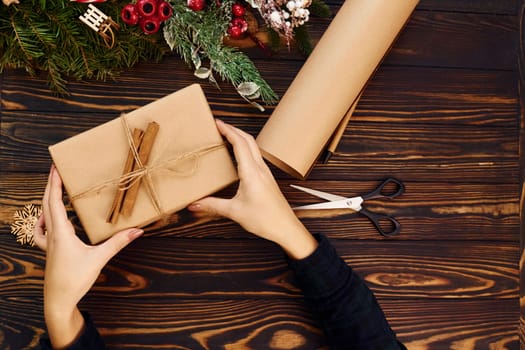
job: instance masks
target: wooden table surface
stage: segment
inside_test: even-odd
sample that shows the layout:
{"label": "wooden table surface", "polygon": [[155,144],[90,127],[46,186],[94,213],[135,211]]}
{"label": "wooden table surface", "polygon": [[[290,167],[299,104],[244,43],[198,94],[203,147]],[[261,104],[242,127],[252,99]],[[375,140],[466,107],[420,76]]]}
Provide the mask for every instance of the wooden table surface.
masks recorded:
{"label": "wooden table surface", "polygon": [[[355,195],[373,189],[381,178],[394,175],[405,183],[407,193],[393,201],[371,201],[368,208],[393,215],[403,224],[402,233],[394,239],[382,239],[366,218],[343,211],[310,213],[302,219],[311,231],[326,233],[341,254],[364,278],[375,293],[398,337],[411,349],[518,349],[520,345],[520,268],[520,201],[523,140],[519,65],[522,0],[478,1],[422,0],[407,25],[365,90],[336,155],[327,165],[317,165],[304,185],[344,195]],[[92,314],[109,347],[116,349],[315,349],[324,345],[323,335],[303,304],[300,293],[278,247],[248,234],[227,219],[194,218],[188,211],[182,211],[165,226],[154,226],[111,261],[81,306]],[[34,348],[45,329],[42,312],[44,254],[37,249],[20,246],[9,232],[14,212],[27,203],[40,204],[50,163],[47,146],[111,119],[197,81],[188,67],[174,55],[159,63],[145,62],[123,73],[116,81],[71,82],[69,98],[58,98],[48,91],[44,77],[29,78],[23,71],[9,70],[0,74],[1,111],[0,172],[0,349]],[[246,104],[226,82],[220,90],[202,83],[215,115],[256,136],[273,109],[261,113]],[[283,50],[270,60],[257,50],[248,51],[258,68],[281,97],[304,61],[296,51]],[[317,201],[288,187],[297,181],[272,167],[283,192],[293,204]],[[312,19],[309,29],[317,39],[330,20]],[[335,13],[339,4],[331,3]]]}

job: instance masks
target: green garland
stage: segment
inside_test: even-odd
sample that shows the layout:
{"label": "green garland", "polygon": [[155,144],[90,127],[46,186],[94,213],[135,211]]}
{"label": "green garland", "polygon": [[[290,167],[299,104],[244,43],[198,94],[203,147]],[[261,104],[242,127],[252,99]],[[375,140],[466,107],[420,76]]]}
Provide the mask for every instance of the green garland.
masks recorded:
{"label": "green garland", "polygon": [[[188,9],[184,3],[171,0],[174,11],[173,16],[165,23],[164,30],[165,39],[170,47],[178,52],[187,63],[193,65],[196,70],[196,75],[209,78],[211,82],[216,83],[213,72],[217,72],[222,79],[230,81],[238,90],[241,96],[248,98],[260,96],[265,103],[273,103],[277,102],[277,96],[268,84],[264,81],[251,61],[245,54],[232,47],[223,46],[222,40],[231,20],[230,8],[235,1],[231,0],[222,1],[221,6],[211,4],[208,10],[196,12]],[[244,83],[254,83],[257,87],[253,93],[245,95],[239,88]],[[209,60],[210,69],[201,67],[202,60]]]}
{"label": "green garland", "polygon": [[[221,42],[231,20],[231,6],[235,0],[223,0],[219,6],[212,2],[205,11],[193,11],[188,8],[185,0],[169,0],[175,13],[164,25],[164,39],[161,32],[153,35],[146,35],[136,26],[126,26],[120,19],[120,11],[129,1],[112,1],[95,5],[120,25],[120,30],[115,31],[115,43],[111,49],[106,46],[101,36],[78,19],[87,10],[87,5],[66,0],[20,0],[20,4],[8,6],[0,5],[0,72],[7,68],[23,68],[32,76],[41,71],[46,72],[48,84],[52,90],[60,94],[67,94],[67,80],[73,78],[79,80],[90,78],[102,80],[115,77],[123,69],[131,67],[140,61],[158,61],[174,49],[189,64],[194,66],[196,76],[208,79],[218,86],[213,73],[217,73],[221,79],[231,82],[243,98],[259,107],[252,99],[260,97],[265,103],[274,103],[278,100],[276,94],[261,76],[252,62],[245,54],[234,48],[226,46]],[[305,28],[299,31],[296,39],[299,48],[307,55],[311,49],[310,38]],[[319,0],[314,0],[313,6],[318,14],[329,13],[328,7]],[[277,42],[279,38],[270,32],[273,43]],[[203,62],[209,64],[209,68],[203,67]]]}
{"label": "green garland", "polygon": [[[45,71],[50,88],[59,93],[67,93],[66,79],[71,77],[77,79],[94,78],[102,80],[115,76],[123,68],[131,67],[141,60],[150,60],[159,61],[165,54],[169,53],[169,49],[158,36],[145,36],[138,28],[122,25],[114,47],[110,49],[106,47],[102,38],[77,18],[86,11],[86,5],[62,0],[51,1],[41,0],[21,0],[19,5],[4,6],[0,4],[0,71],[9,68],[24,68],[30,75],[34,75],[39,71]],[[115,3],[98,4],[101,10],[116,21],[120,21],[120,10],[122,6]]]}

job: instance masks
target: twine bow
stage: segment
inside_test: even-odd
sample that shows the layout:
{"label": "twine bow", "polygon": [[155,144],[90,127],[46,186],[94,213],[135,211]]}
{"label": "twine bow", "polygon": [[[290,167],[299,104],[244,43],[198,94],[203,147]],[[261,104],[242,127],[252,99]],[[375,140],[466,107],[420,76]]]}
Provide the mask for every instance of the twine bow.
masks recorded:
{"label": "twine bow", "polygon": [[[99,192],[108,186],[117,186],[119,190],[123,191],[128,189],[140,180],[144,181],[148,195],[157,213],[161,216],[164,212],[159,197],[155,189],[152,178],[152,174],[159,171],[168,171],[179,176],[190,176],[194,174],[198,167],[201,156],[226,146],[223,142],[202,147],[192,151],[180,154],[174,157],[163,160],[155,164],[143,164],[137,151],[137,148],[133,140],[132,133],[124,114],[120,117],[127,140],[129,148],[132,153],[137,166],[137,169],[118,177],[103,182],[71,196],[71,200],[73,201],[91,194]],[[187,160],[192,160],[192,167],[187,171],[181,171],[177,167],[178,163]]]}

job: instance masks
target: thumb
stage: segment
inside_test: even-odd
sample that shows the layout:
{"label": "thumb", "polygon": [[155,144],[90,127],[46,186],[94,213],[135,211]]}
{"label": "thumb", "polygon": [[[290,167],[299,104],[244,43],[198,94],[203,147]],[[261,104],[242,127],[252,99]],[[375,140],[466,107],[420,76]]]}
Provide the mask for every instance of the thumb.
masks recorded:
{"label": "thumb", "polygon": [[213,197],[207,197],[191,204],[188,208],[190,211],[197,212],[201,212],[218,215],[230,218],[230,200],[221,198]]}
{"label": "thumb", "polygon": [[97,249],[103,258],[105,263],[106,263],[121,250],[125,247],[131,242],[135,239],[142,235],[144,231],[140,229],[136,228],[131,228],[119,232],[114,235],[109,239],[103,243],[98,246]]}

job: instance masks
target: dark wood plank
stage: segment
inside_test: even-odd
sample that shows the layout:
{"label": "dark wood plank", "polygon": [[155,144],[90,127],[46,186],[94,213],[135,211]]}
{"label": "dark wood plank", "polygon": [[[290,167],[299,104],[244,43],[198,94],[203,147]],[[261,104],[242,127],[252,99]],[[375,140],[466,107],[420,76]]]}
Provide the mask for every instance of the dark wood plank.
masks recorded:
{"label": "dark wood plank", "polygon": [[[212,301],[199,304],[189,303],[178,303],[169,307],[159,328],[154,319],[136,325],[137,319],[143,320],[138,307],[130,316],[128,310],[115,307],[109,308],[124,316],[124,320],[134,325],[131,329],[114,329],[113,313],[103,312],[106,303],[94,307],[99,310],[95,317],[106,320],[108,325],[103,328],[104,335],[118,348],[131,337],[140,343],[149,341],[134,332],[135,327],[157,335],[155,339],[161,339],[158,345],[175,341],[192,349],[200,349],[195,340],[206,340],[211,349],[219,348],[224,344],[231,344],[232,348],[244,344],[253,349],[316,349],[325,342],[300,301],[292,302],[251,300],[242,302],[227,301],[218,305]],[[396,332],[409,349],[425,346],[425,349],[448,349],[457,344],[463,350],[496,348],[519,349],[514,321],[516,316],[515,302],[496,301],[492,304],[483,302],[447,301],[426,301],[416,300],[399,302],[386,300],[381,303]],[[147,314],[153,314],[161,308],[165,310],[164,303],[155,303],[146,306]],[[193,324],[197,324],[197,329],[184,330],[188,314]],[[209,314],[211,309],[212,319],[199,314],[203,311]],[[450,310],[462,310],[453,313]]]}
{"label": "dark wood plank", "polygon": [[465,12],[499,14],[517,14],[520,7],[521,1],[519,0],[463,0],[459,1],[455,0],[421,0],[416,9],[425,9],[442,11]]}
{"label": "dark wood plank", "polygon": [[[335,245],[344,259],[353,266],[370,284],[376,295],[398,298],[419,296],[429,298],[516,298],[518,293],[517,270],[515,263],[518,258],[518,248],[513,244],[497,243],[498,257],[488,256],[496,245],[485,243],[473,243],[456,247],[441,242],[414,242],[409,245],[392,242],[359,242],[336,241]],[[128,271],[150,282],[144,290],[130,290],[130,294],[139,293],[180,296],[193,295],[212,295],[225,297],[237,294],[263,296],[268,297],[298,293],[285,266],[280,249],[265,242],[250,240],[237,241],[233,240],[168,240],[160,246],[157,240],[144,239],[117,258],[110,266],[116,268],[105,278],[110,288],[123,278],[122,271]],[[180,286],[176,291],[171,290],[174,285]]]}
{"label": "dark wood plank", "polygon": [[492,127],[503,126],[515,127],[518,125],[519,103],[517,99],[517,76],[513,72],[465,70],[433,69],[414,67],[382,67],[376,73],[365,89],[364,94],[357,107],[356,112],[350,121],[385,121],[398,122],[408,125],[415,123],[451,125],[484,125]]}
{"label": "dark wood plank", "polygon": [[[515,67],[520,40],[517,10],[524,1],[510,0],[451,1],[422,0],[410,22],[370,83],[347,130],[339,153],[327,166],[317,166],[305,186],[348,195],[369,191],[385,175],[396,175],[406,182],[407,192],[395,201],[368,203],[370,209],[395,215],[403,224],[402,235],[392,240],[382,240],[364,217],[342,211],[298,213],[311,231],[323,231],[333,240],[342,257],[358,271],[376,293],[394,329],[411,349],[519,349],[519,333],[525,345],[525,313],[521,312],[521,331],[516,333],[520,311],[519,271],[523,277],[523,256],[517,242],[520,230],[523,247],[523,148],[523,97],[518,95],[518,84],[524,84]],[[317,326],[305,309],[278,247],[247,234],[230,221],[208,217],[196,218],[184,211],[173,217],[169,226],[152,225],[146,234],[112,261],[81,306],[93,313],[107,342],[115,348],[214,348],[247,346],[251,348],[319,348],[324,343]],[[0,225],[0,348],[34,348],[44,328],[41,303],[44,253],[19,246],[8,232],[13,211],[28,202],[40,203],[49,162],[46,146],[115,117],[121,111],[130,110],[196,81],[191,72],[177,57],[168,57],[160,64],[145,63],[123,73],[117,82],[71,83],[72,96],[63,100],[50,94],[43,78],[30,79],[21,71],[7,71],[0,75]],[[226,83],[221,91],[205,84],[205,90],[215,114],[256,135],[273,109],[261,114],[244,103]],[[281,52],[273,59],[262,59],[258,51],[250,51],[264,76],[282,95],[303,63],[296,53]],[[310,203],[317,200],[289,188],[288,184],[296,182],[277,170],[280,186],[292,203]],[[322,34],[330,20],[312,21],[314,38]],[[221,193],[231,196],[234,187]],[[340,0],[330,2],[337,8]]]}
{"label": "dark wood plank", "polygon": [[391,124],[360,124],[353,122],[350,127],[350,133],[345,134],[336,155],[329,164],[316,166],[308,179],[325,180],[336,178],[341,179],[374,178],[378,179],[387,176],[394,176],[404,179],[432,181],[437,178],[453,182],[459,181],[486,182],[517,182],[518,174],[516,152],[516,135],[513,129],[458,128],[450,127],[426,126],[398,127]]}
{"label": "dark wood plank", "polygon": [[[240,300],[236,299],[206,299],[128,298],[117,297],[117,293],[110,297],[101,296],[91,291],[82,306],[91,312],[103,337],[110,347],[116,349],[160,348],[193,349],[218,349],[228,345],[234,348],[242,348],[241,344],[253,349],[317,349],[324,344],[324,338],[300,299],[280,299],[264,300],[258,297]],[[508,299],[476,301],[454,300],[380,300],[383,308],[399,338],[411,349],[425,348],[431,350],[449,349],[456,347],[464,350],[493,348],[515,350],[519,349],[515,320],[517,316],[516,301]],[[0,321],[3,326],[0,330],[0,345],[4,348],[21,349],[34,348],[36,341],[45,330],[41,314],[41,297],[21,292],[17,298],[0,299]]]}
{"label": "dark wood plank", "polygon": [[[388,56],[385,63],[390,64],[402,64],[428,66],[476,68],[483,69],[498,69],[515,70],[517,65],[516,58],[519,43],[518,38],[518,17],[513,15],[506,16],[489,14],[476,14],[452,13],[429,11],[416,11],[413,15]],[[453,40],[447,40],[443,38],[453,38]]]}
{"label": "dark wood plank", "polygon": [[[275,244],[259,239],[189,239],[151,238],[145,237],[133,243],[112,260],[103,271],[98,283],[93,289],[99,294],[112,297],[117,290],[124,297],[163,297],[178,298],[187,297],[227,298],[263,297],[268,299],[288,296],[296,298],[300,296],[299,290],[295,287],[293,277],[287,268],[282,251]],[[469,244],[454,245],[446,241],[430,241],[405,243],[396,241],[360,241],[334,240],[334,244],[344,260],[348,263],[366,280],[377,296],[396,299],[412,298],[449,299],[517,299],[519,291],[517,262],[519,257],[519,248],[513,243],[468,242]],[[11,298],[22,290],[35,290],[40,288],[45,256],[36,248],[20,247],[13,237],[2,233],[0,255],[5,269],[0,297]]]}
{"label": "dark wood plank", "polygon": [[[312,180],[325,180],[338,179],[343,180],[358,179],[375,180],[388,176],[395,176],[407,181],[415,181],[420,180],[433,181],[437,178],[451,182],[480,182],[499,183],[512,182],[517,183],[519,174],[517,140],[518,136],[513,128],[491,128],[455,125],[445,126],[417,124],[408,128],[402,125],[388,122],[380,123],[363,123],[352,120],[335,155],[329,164],[318,164],[308,178]],[[87,119],[82,118],[77,115],[58,118],[47,115],[21,114],[4,113],[1,132],[0,157],[5,171],[30,171],[47,172],[50,162],[47,146],[100,123],[100,119],[94,117]],[[233,123],[256,136],[264,120],[249,118],[236,118]],[[115,116],[104,115],[104,121]],[[278,177],[288,177],[282,174]]]}
{"label": "dark wood plank", "polygon": [[[484,13],[476,10],[472,3],[466,5],[458,12],[450,12],[451,4],[446,4],[441,8],[434,3],[420,3],[389,53],[385,63],[407,65],[474,68],[487,69],[501,69],[512,70],[516,68],[515,54],[518,48],[518,18],[516,14],[516,7],[506,5],[504,1],[500,9],[492,5],[492,10]],[[333,18],[320,18],[312,17],[307,26],[315,46]],[[272,63],[280,60],[303,60],[304,56],[293,45],[290,51],[285,45],[273,55]],[[253,48],[243,48],[253,58],[266,58],[266,53],[258,48],[253,44]],[[334,16],[338,11],[341,1],[334,1],[331,7]],[[441,38],[453,36],[455,40],[441,40]],[[456,7],[461,8],[462,3],[454,2]],[[479,7],[483,8],[484,4],[476,0]],[[184,64],[183,69],[190,69]],[[508,12],[509,7],[514,8]]]}
{"label": "dark wood plank", "polygon": [[[382,66],[370,81],[360,102],[353,120],[377,121],[378,119],[408,123],[487,125],[494,126],[516,126],[519,107],[517,96],[517,75],[512,72],[501,71],[451,70],[434,68]],[[273,109],[269,108],[262,114],[244,102],[228,84],[222,84],[220,91],[203,81],[196,79],[179,59],[172,57],[164,60],[162,64],[145,63],[120,76],[118,82],[70,83],[71,96],[64,98],[54,96],[46,89],[45,80],[27,77],[22,71],[5,71],[2,95],[2,108],[5,113],[9,111],[52,112],[58,114],[87,112],[91,118],[100,114],[111,113],[116,114],[134,109],[193,83],[202,83],[215,116],[269,116]],[[258,61],[261,71],[280,96],[284,93],[301,66],[301,62],[267,61]]]}
{"label": "dark wood plank", "polygon": [[[433,301],[427,300],[423,301],[417,300],[384,301],[380,302],[393,328],[407,347],[409,349],[432,349],[436,350],[449,349],[474,349],[478,350],[491,349],[501,349],[516,350],[520,349],[515,323],[517,302],[509,300],[505,302],[494,300],[493,304],[476,301],[451,300],[443,301]],[[449,311],[456,308],[456,312],[451,314]]]}
{"label": "dark wood plank", "polygon": [[[365,204],[371,210],[392,215],[402,223],[401,235],[395,238],[401,240],[505,241],[519,242],[519,213],[518,184],[489,184],[453,183],[445,185],[441,182],[417,182],[405,182],[406,193],[392,201],[378,200]],[[172,217],[168,225],[161,224],[149,226],[148,233],[150,237],[221,238],[250,238],[235,224],[229,221],[210,217],[196,217],[188,211],[182,211]],[[382,239],[367,219],[348,210],[330,210],[326,211],[302,211],[297,213],[311,232],[322,232],[333,238],[352,239]],[[9,173],[0,178],[0,224],[10,225],[13,213],[28,203],[40,204],[48,174]],[[377,181],[360,181],[309,181],[307,186],[338,194],[352,196],[368,192],[376,186]],[[317,198],[291,188],[289,184],[298,182],[293,180],[281,180],[280,185],[283,192],[293,206],[318,202]],[[234,195],[235,185],[217,195],[228,198]],[[78,223],[73,210],[69,206],[71,218]]]}
{"label": "dark wood plank", "polygon": [[[523,219],[522,221],[520,232],[521,233],[520,238],[520,242],[522,246],[520,248],[521,254],[519,262],[519,267],[520,289],[520,300],[523,300],[525,293],[525,270],[524,266],[525,256],[525,251],[523,247],[524,236],[523,231]],[[519,308],[520,312],[518,332],[520,340],[520,344],[523,348],[525,345],[525,309],[524,304],[520,302]],[[522,199],[525,193],[522,191]],[[523,214],[523,207],[522,212]]]}
{"label": "dark wood plank", "polygon": [[[457,13],[465,12],[470,13],[501,14],[507,14],[516,15],[521,5],[521,0],[463,0],[459,1],[455,0],[420,0],[415,10],[420,10],[445,11]],[[341,5],[343,0],[326,0],[325,3],[335,6]]]}
{"label": "dark wood plank", "polygon": [[[520,3],[521,10],[520,15],[520,49],[518,57],[519,69],[519,92],[520,108],[519,144],[520,182],[520,249],[521,253],[519,262],[520,282],[520,301],[525,298],[525,96],[524,92],[525,86],[525,62],[524,39],[523,35],[525,32],[525,1],[521,0]],[[520,313],[519,332],[521,349],[525,349],[525,303],[520,302]]]}
{"label": "dark wood plank", "polygon": [[[157,344],[176,344],[194,349],[200,348],[198,340],[208,339],[209,344],[222,344],[248,341],[257,349],[284,333],[297,339],[307,339],[306,344],[323,344],[316,325],[304,308],[298,291],[277,247],[265,241],[163,239],[141,238],[112,260],[83,304],[83,308],[91,312],[109,343],[119,348],[132,348],[134,343],[150,348]],[[335,240],[336,248],[344,252],[342,257],[354,266],[375,292],[394,329],[409,346],[426,345],[428,349],[439,349],[460,343],[462,349],[482,349],[488,344],[506,344],[509,349],[516,349],[517,336],[515,330],[518,315],[517,300],[518,287],[516,265],[518,250],[517,246],[477,243],[451,246],[445,242],[414,242],[409,245],[396,243],[350,242]],[[0,234],[0,258],[2,269],[0,300],[1,342],[7,341],[13,348],[23,348],[40,337],[43,330],[41,300],[44,259],[43,253],[34,248],[21,247],[5,234]]]}
{"label": "dark wood plank", "polygon": [[[507,15],[488,13],[490,14],[447,12],[431,9],[431,6],[424,6],[420,4],[409,20],[385,58],[384,64],[411,65],[433,67],[477,68],[481,69],[510,70],[516,70],[516,54],[519,45],[518,34],[518,18],[514,13]],[[331,22],[331,18],[313,18],[307,25],[315,45]],[[298,59],[302,58],[301,54],[294,48],[291,52],[283,47],[274,57],[281,60]],[[256,48],[246,50],[251,57],[263,58],[265,53]],[[332,11],[334,15],[338,12],[339,6],[333,6]],[[453,37],[455,40],[443,40],[444,37]]]}

